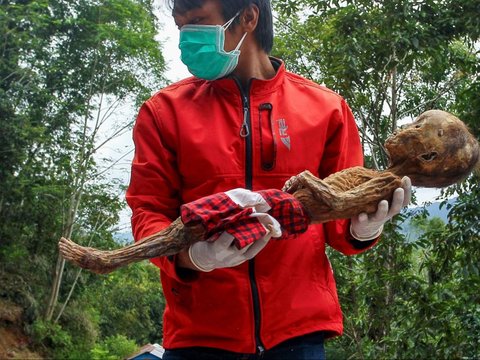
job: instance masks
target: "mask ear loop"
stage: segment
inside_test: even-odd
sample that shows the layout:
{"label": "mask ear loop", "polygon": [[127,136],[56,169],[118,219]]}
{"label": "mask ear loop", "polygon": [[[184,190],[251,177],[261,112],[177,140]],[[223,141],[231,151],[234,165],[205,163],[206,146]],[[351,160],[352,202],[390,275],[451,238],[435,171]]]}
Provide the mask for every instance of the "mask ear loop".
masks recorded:
{"label": "mask ear loop", "polygon": [[234,50],[234,51],[238,51],[242,44],[244,40],[248,33],[249,32],[245,32],[238,44]]}
{"label": "mask ear loop", "polygon": [[239,16],[240,12],[239,10],[234,16],[223,25],[223,28],[226,30],[233,22],[236,18],[237,17]]}
{"label": "mask ear loop", "polygon": [[[240,9],[234,16],[223,25],[224,30],[228,29],[228,28],[239,15],[241,11]],[[245,32],[241,39],[234,50],[232,51],[238,51],[242,44],[248,32]]]}

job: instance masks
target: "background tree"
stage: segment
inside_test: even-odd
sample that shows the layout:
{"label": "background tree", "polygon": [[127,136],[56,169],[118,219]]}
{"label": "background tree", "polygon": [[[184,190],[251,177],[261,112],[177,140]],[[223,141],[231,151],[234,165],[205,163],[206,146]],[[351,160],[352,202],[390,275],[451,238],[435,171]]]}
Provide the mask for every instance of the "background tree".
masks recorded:
{"label": "background tree", "polygon": [[[103,280],[70,268],[65,273],[63,260],[58,257],[57,241],[63,235],[104,247],[118,246],[112,236],[122,204],[120,197],[124,190],[108,173],[109,164],[99,164],[98,151],[119,134],[130,130],[134,119],[126,108],[135,108],[153,92],[167,83],[163,76],[165,64],[160,45],[155,39],[159,26],[153,14],[152,3],[144,0],[52,1],[0,0],[1,51],[0,66],[0,182],[0,276],[3,280],[0,296],[12,299],[26,307],[25,323],[36,337],[39,346],[64,351],[59,357],[73,357],[72,348],[86,349],[109,334],[91,309],[100,304],[93,301],[82,307],[79,299],[103,284]],[[161,295],[157,276],[148,271],[138,285],[150,288]],[[161,308],[151,300],[145,311]],[[153,327],[150,332],[160,339],[159,327]],[[78,338],[85,340],[82,346],[73,347]],[[140,344],[147,336],[133,337]],[[72,309],[65,305],[65,301],[72,301]],[[77,336],[81,327],[85,336]],[[77,284],[77,290],[72,291],[72,284]],[[111,306],[119,305],[112,300]]]}
{"label": "background tree", "polygon": [[[479,4],[475,1],[344,1],[296,1],[281,0],[274,2],[278,16],[275,55],[285,59],[288,67],[337,91],[346,98],[357,118],[366,157],[366,166],[378,169],[386,168],[387,158],[382,145],[389,134],[400,124],[431,108],[438,108],[455,113],[469,125],[475,134],[480,135],[478,119],[479,103],[475,94],[479,89]],[[422,236],[409,235],[406,220],[414,214],[405,213],[387,226],[380,244],[371,251],[353,258],[347,258],[330,253],[339,286],[339,292],[345,313],[345,336],[329,344],[330,353],[341,358],[422,358],[434,353],[441,358],[478,357],[480,350],[474,334],[478,332],[479,315],[478,296],[468,290],[478,286],[478,277],[479,225],[474,208],[478,208],[478,176],[472,176],[465,184],[450,188],[444,195],[459,194],[458,200],[450,210],[450,222],[443,228],[431,222]]]}

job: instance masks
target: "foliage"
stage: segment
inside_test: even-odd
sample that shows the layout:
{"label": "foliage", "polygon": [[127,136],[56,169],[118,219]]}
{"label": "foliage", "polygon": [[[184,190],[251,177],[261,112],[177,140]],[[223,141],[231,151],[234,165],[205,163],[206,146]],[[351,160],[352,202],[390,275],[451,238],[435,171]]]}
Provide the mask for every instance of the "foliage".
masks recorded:
{"label": "foliage", "polygon": [[102,343],[95,346],[91,351],[91,360],[119,360],[127,358],[130,355],[134,353],[137,348],[137,345],[126,337],[122,335],[117,335],[106,338]]}
{"label": "foliage", "polygon": [[[385,139],[400,124],[430,108],[438,108],[453,112],[468,124],[475,135],[480,136],[478,92],[480,88],[479,33],[478,1],[402,1],[398,0],[378,1],[353,0],[341,1],[306,0],[302,1],[279,0],[274,2],[278,14],[276,46],[273,53],[286,60],[287,67],[337,91],[347,99],[357,119],[368,166],[379,169],[386,168],[388,159],[382,145]],[[376,359],[399,358],[429,358],[433,354],[439,358],[479,358],[480,348],[477,336],[480,322],[478,289],[479,281],[479,179],[477,175],[458,185],[444,190],[443,197],[458,196],[453,206],[449,204],[449,220],[446,225],[439,219],[430,219],[425,215],[406,212],[388,225],[380,242],[375,248],[359,256],[346,258],[334,252],[328,253],[334,268],[345,318],[345,335],[327,343],[327,354],[334,358]],[[405,234],[407,219],[411,219],[412,232]]]}
{"label": "foliage", "polygon": [[85,277],[77,290],[79,294],[66,310],[58,323],[37,319],[28,329],[35,341],[34,345],[50,353],[53,358],[70,359],[110,358],[115,359],[121,359],[133,353],[141,346],[147,343],[160,343],[162,338],[162,327],[161,320],[164,307],[164,298],[158,279],[158,270],[153,266],[147,263],[133,265],[119,270],[107,276],[89,275]]}
{"label": "foliage", "polygon": [[85,291],[81,301],[93,305],[98,317],[98,325],[102,335],[108,337],[120,334],[124,335],[131,339],[136,339],[139,345],[147,343],[161,342],[162,334],[162,326],[161,322],[164,306],[164,300],[158,277],[158,270],[150,264],[134,264],[120,269],[101,279],[98,285]]}
{"label": "foliage", "polygon": [[67,358],[69,351],[72,350],[72,336],[62,329],[61,325],[41,320],[38,320],[33,323],[32,328],[32,334],[37,344],[50,348],[55,349],[56,357],[61,358]]}
{"label": "foliage", "polygon": [[[63,265],[58,257],[57,242],[61,236],[71,236],[80,243],[109,248],[118,246],[112,236],[122,205],[120,198],[124,188],[101,169],[97,153],[105,144],[123,131],[129,130],[134,119],[125,117],[118,108],[129,103],[136,107],[155,90],[164,85],[165,62],[161,52],[161,45],[155,39],[159,26],[153,14],[152,2],[142,0],[81,0],[77,1],[55,0],[6,0],[0,2],[0,29],[2,36],[0,64],[0,163],[0,276],[3,284],[0,296],[14,300],[27,308],[24,320],[38,347],[56,358],[83,358],[95,345],[111,335],[106,333],[108,319],[102,318],[94,309],[100,307],[102,296],[95,298],[88,294],[104,284],[104,280]],[[158,279],[150,269],[138,268],[137,288],[128,289],[146,295],[140,305],[144,312],[156,316],[161,306]],[[150,337],[159,339],[160,325],[138,335],[130,332],[128,341],[141,343]],[[123,318],[123,328],[139,326],[136,318]],[[115,306],[123,299],[112,297],[110,305]],[[123,280],[119,277],[115,282],[120,285]],[[79,299],[90,299],[87,304]]]}
{"label": "foliage", "polygon": [[[32,324],[32,333],[37,344],[53,349],[53,357],[59,359],[109,359],[113,360],[120,359],[124,359],[135,352],[139,346],[132,340],[123,335],[118,335],[108,336],[103,340],[96,343],[92,343],[84,342],[82,338],[76,340],[79,334],[78,332],[69,333],[62,328],[59,324],[39,320]],[[80,325],[77,329],[81,330]]]}

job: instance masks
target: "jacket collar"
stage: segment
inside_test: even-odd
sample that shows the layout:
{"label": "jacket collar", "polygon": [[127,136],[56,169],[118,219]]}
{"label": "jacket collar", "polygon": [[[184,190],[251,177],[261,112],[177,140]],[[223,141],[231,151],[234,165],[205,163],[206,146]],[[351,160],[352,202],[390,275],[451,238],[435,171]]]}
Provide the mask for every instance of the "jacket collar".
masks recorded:
{"label": "jacket collar", "polygon": [[[276,70],[276,74],[272,79],[264,80],[253,78],[250,81],[250,95],[258,95],[273,92],[279,87],[283,84],[284,79],[286,70],[283,61],[277,58],[270,57],[271,62]],[[226,77],[211,82],[211,85],[217,90],[221,92],[225,92],[231,94],[237,94],[239,90],[239,86],[236,81],[233,77]]]}

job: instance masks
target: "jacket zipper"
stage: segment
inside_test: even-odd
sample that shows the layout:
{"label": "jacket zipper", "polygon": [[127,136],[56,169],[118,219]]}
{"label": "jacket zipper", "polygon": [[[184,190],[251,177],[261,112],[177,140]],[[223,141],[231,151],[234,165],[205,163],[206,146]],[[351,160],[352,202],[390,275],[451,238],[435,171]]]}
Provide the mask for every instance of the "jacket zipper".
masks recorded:
{"label": "jacket zipper", "polygon": [[261,323],[260,304],[258,291],[258,287],[255,276],[255,258],[249,260],[249,275],[251,286],[252,295],[253,303],[254,317],[255,335],[257,354],[261,356],[264,353],[265,349],[260,337],[260,327]]}
{"label": "jacket zipper", "polygon": [[[251,123],[250,104],[249,102],[250,80],[245,91],[239,81],[235,79],[239,88],[242,97],[243,113],[243,121],[239,135],[245,139],[245,158],[246,162],[245,169],[245,187],[251,191],[253,187],[253,165],[252,142]],[[260,335],[261,317],[259,295],[257,282],[255,276],[255,258],[248,261],[249,269],[249,279],[251,287],[254,316],[254,329],[257,354],[262,356],[264,352],[264,346],[261,340]]]}
{"label": "jacket zipper", "polygon": [[245,169],[245,187],[250,190],[251,190],[253,186],[253,168],[252,161],[253,163],[252,154],[252,142],[251,125],[251,121],[250,106],[248,97],[249,85],[247,89],[247,93],[246,95],[242,89],[241,91],[242,95],[243,113],[243,121],[240,132],[240,136],[245,139],[245,162],[246,160]]}

